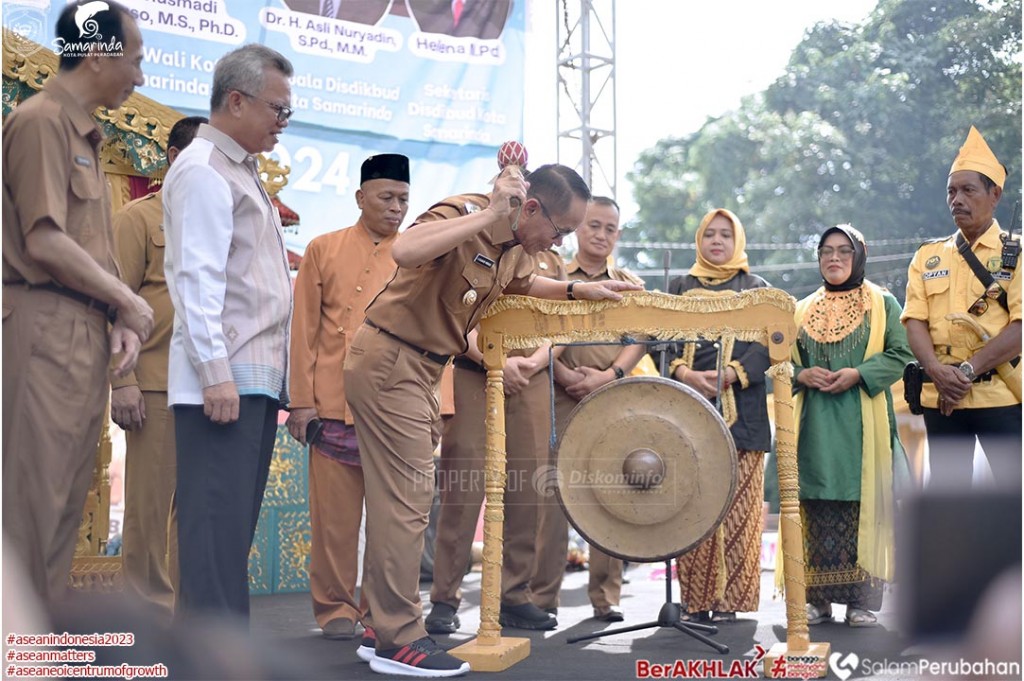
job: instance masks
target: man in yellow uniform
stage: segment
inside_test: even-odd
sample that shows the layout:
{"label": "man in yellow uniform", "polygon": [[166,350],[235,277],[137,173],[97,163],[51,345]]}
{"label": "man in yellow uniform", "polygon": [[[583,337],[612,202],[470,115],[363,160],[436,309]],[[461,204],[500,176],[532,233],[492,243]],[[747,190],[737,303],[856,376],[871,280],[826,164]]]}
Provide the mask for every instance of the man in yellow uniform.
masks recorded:
{"label": "man in yellow uniform", "polygon": [[[548,359],[549,343],[537,349],[510,352],[504,370],[508,483],[506,487],[500,625],[533,630],[549,630],[557,627],[557,619],[531,603],[529,584],[535,565],[539,497],[533,482],[539,464],[546,462],[550,428]],[[438,525],[431,596],[432,608],[424,623],[430,634],[452,634],[459,626],[458,610],[462,596],[460,587],[470,557],[473,538],[484,496],[485,422],[485,395],[486,373],[474,330],[470,335],[467,352],[454,358],[456,413],[445,427],[440,464],[441,506]],[[535,255],[535,274],[565,281],[565,265],[556,251],[547,250]]]}
{"label": "man in yellow uniform", "polygon": [[[144,298],[154,311],[154,330],[142,347],[135,371],[112,381],[111,419],[126,432],[125,511],[122,545],[123,568],[126,582],[134,592],[170,615],[173,611],[177,577],[177,530],[172,509],[173,494],[176,483],[176,461],[173,418],[167,400],[167,367],[174,313],[164,274],[164,244],[162,193],[158,191],[126,204],[114,217],[114,235],[123,279],[133,291]],[[191,143],[200,124],[209,122],[204,116],[182,118],[171,128],[167,145],[167,162],[171,166],[179,153]]]}
{"label": "man in yellow uniform", "polygon": [[[326,638],[344,640],[354,638],[356,621],[368,625],[364,592],[359,603],[355,597],[358,568],[358,546],[364,494],[363,474],[352,414],[347,405],[343,370],[347,341],[362,323],[366,306],[394,273],[395,265],[390,251],[409,207],[409,160],[401,154],[381,154],[369,157],[361,166],[360,186],[354,197],[361,212],[356,225],[316,237],[307,246],[295,283],[291,334],[288,430],[295,439],[309,447],[309,495],[311,528],[310,587],[315,617]],[[315,418],[323,427],[315,442],[307,441],[307,427]]]}
{"label": "man in yellow uniform", "polygon": [[498,177],[490,195],[461,195],[437,203],[396,240],[392,252],[399,269],[366,310],[366,320],[353,339],[344,364],[347,395],[356,422],[367,500],[367,542],[364,579],[377,637],[371,669],[381,674],[453,676],[469,672],[469,665],[445,653],[425,632],[419,594],[419,561],[434,485],[434,450],[441,434],[437,390],[443,370],[454,355],[467,352],[467,335],[501,292],[526,294],[553,299],[618,299],[618,291],[641,288],[624,282],[560,282],[533,274],[531,255],[557,244],[581,224],[591,192],[576,172],[566,166],[548,165],[531,172],[528,183],[511,168]]}
{"label": "man in yellow uniform", "polygon": [[[15,554],[22,560],[40,598],[58,599],[65,590],[94,464],[109,389],[108,368],[111,353],[124,353],[113,370],[120,376],[135,366],[140,346],[153,328],[153,313],[148,304],[119,279],[113,245],[109,189],[100,165],[99,151],[103,137],[91,113],[100,106],[117,110],[142,82],[142,36],[134,19],[123,6],[110,1],[90,19],[96,26],[91,36],[83,36],[74,19],[81,3],[68,4],[60,14],[54,32],[64,43],[57,74],[48,80],[43,90],[19,105],[3,124],[3,427],[3,532]],[[111,330],[107,322],[117,316]]]}
{"label": "man in yellow uniform", "polygon": [[928,438],[932,485],[962,488],[970,485],[976,437],[985,452],[997,483],[1020,487],[1021,481],[1021,287],[1020,270],[1012,253],[1019,245],[1002,230],[993,216],[1007,174],[978,131],[972,127],[950,170],[947,185],[947,204],[958,230],[954,235],[924,244],[915,255],[909,268],[905,311],[902,316],[910,346],[931,382],[924,385],[921,397]]}
{"label": "man in yellow uniform", "polygon": [[[563,430],[569,416],[579,401],[597,389],[630,373],[646,352],[646,345],[617,346],[613,345],[568,346],[554,364],[556,421],[559,432]],[[618,281],[641,285],[643,280],[626,270],[609,265],[609,260],[620,234],[619,226],[620,218],[618,204],[608,197],[594,197],[589,204],[584,222],[577,232],[578,253],[568,266],[569,280],[584,282]],[[535,604],[552,613],[557,612],[559,593],[566,565],[568,526],[564,513],[553,496],[548,496],[541,510],[537,566],[531,584]],[[588,594],[593,607],[594,617],[602,621],[622,621],[624,617],[619,605],[623,572],[623,561],[612,557],[592,546],[590,550]]]}

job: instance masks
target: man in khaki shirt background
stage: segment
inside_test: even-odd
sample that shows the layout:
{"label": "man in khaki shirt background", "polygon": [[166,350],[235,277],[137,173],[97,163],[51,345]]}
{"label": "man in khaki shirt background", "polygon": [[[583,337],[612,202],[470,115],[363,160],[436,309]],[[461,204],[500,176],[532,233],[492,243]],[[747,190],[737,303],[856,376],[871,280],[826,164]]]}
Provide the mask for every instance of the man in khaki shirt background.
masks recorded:
{"label": "man in khaki shirt background", "polygon": [[[559,432],[563,430],[570,414],[580,400],[599,388],[630,373],[646,352],[646,345],[627,346],[607,345],[583,346],[568,346],[554,363],[556,426]],[[642,285],[642,280],[631,272],[610,265],[609,261],[620,234],[618,205],[608,197],[594,197],[589,204],[584,222],[577,231],[578,253],[567,267],[569,280],[583,282],[618,281]],[[531,585],[535,605],[551,612],[557,612],[559,593],[566,566],[568,526],[564,512],[551,495],[541,507],[538,535],[537,565]],[[591,546],[589,554],[589,596],[596,619],[612,622],[625,619],[619,605],[623,571],[623,562]]]}
{"label": "man in khaki shirt background", "polygon": [[[91,113],[100,106],[116,110],[142,82],[142,37],[136,22],[122,6],[113,2],[92,17],[98,29],[92,37],[82,37],[74,19],[80,3],[69,4],[59,16],[54,33],[65,42],[57,74],[49,79],[42,91],[18,105],[3,126],[3,470],[3,530],[8,544],[22,561],[37,593],[44,599],[58,599],[65,590],[93,468],[109,390],[108,369],[111,352],[124,354],[114,365],[115,375],[131,370],[153,325],[153,310],[118,278],[113,246],[109,189],[98,158],[103,137]],[[91,49],[100,42],[115,49]],[[117,319],[108,332],[108,314]]]}
{"label": "man in khaki shirt background", "polygon": [[[358,571],[358,547],[364,493],[363,476],[352,414],[346,401],[343,368],[347,339],[362,323],[366,306],[396,270],[390,250],[409,207],[409,158],[398,154],[380,154],[366,159],[361,167],[361,184],[354,197],[361,212],[356,225],[316,237],[307,246],[295,283],[290,349],[290,414],[286,423],[292,437],[309,447],[309,496],[311,529],[310,584],[314,615],[326,638],[346,640],[353,638],[357,621],[371,628],[364,592],[357,604],[355,594]],[[307,426],[316,418],[324,426],[316,442],[307,442]]]}
{"label": "man in khaki shirt background", "polygon": [[[141,349],[135,370],[112,381],[111,419],[126,432],[125,511],[122,535],[122,556],[125,581],[134,592],[171,615],[173,611],[177,577],[177,529],[172,506],[176,475],[173,415],[168,407],[167,390],[168,356],[174,313],[164,274],[164,244],[162,192],[156,191],[127,204],[114,215],[114,236],[123,281],[154,309],[154,330]],[[176,122],[169,133],[166,155],[169,167],[180,152],[190,144],[200,124],[209,122],[204,116],[185,117]]]}

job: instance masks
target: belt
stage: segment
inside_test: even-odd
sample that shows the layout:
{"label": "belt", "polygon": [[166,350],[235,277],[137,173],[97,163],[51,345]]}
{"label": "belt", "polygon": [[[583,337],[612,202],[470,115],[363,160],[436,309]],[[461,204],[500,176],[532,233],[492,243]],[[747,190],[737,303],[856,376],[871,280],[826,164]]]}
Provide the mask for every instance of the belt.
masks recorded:
{"label": "belt", "polygon": [[16,286],[23,286],[28,290],[46,291],[58,294],[71,299],[84,305],[88,308],[100,312],[113,324],[114,318],[111,311],[116,312],[116,309],[112,309],[107,303],[94,298],[78,291],[50,283],[34,285],[27,282]]}
{"label": "belt", "polygon": [[391,332],[376,325],[367,318],[364,323],[372,328],[377,330],[395,340],[401,343],[418,354],[440,365],[446,365],[451,361],[452,356],[435,353],[422,348],[405,340]]}
{"label": "belt", "polygon": [[482,374],[488,373],[486,368],[472,360],[464,356],[456,356],[454,360],[454,366],[458,368]]}

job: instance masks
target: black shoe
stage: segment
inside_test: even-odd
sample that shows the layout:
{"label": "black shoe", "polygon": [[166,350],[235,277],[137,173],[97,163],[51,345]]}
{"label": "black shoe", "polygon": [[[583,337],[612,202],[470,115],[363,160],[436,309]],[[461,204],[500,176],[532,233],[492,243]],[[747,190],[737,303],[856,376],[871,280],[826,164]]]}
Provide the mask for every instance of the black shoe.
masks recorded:
{"label": "black shoe", "polygon": [[531,603],[525,603],[518,605],[513,605],[500,604],[499,624],[504,627],[532,630],[550,630],[557,627],[557,619],[552,615],[539,608]]}
{"label": "black shoe", "polygon": [[406,645],[396,648],[377,651],[375,657],[370,662],[370,669],[377,673],[403,676],[426,677],[450,677],[462,675],[470,671],[470,664],[449,654],[430,637],[424,637]]}
{"label": "black shoe", "polygon": [[550,615],[555,616],[557,616],[558,612],[558,607],[551,607],[547,608],[542,609]]}
{"label": "black shoe", "polygon": [[433,603],[431,611],[427,616],[424,623],[427,632],[431,634],[443,635],[455,633],[460,625],[460,621],[455,608],[446,603]]}

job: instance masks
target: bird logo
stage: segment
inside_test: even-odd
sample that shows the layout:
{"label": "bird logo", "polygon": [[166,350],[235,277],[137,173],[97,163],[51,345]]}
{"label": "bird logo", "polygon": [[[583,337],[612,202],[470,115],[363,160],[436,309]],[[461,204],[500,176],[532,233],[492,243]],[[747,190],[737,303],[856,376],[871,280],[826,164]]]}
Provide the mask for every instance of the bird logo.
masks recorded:
{"label": "bird logo", "polygon": [[74,19],[77,26],[80,32],[80,37],[87,39],[102,39],[103,36],[98,34],[99,24],[94,18],[99,13],[110,9],[109,4],[101,0],[97,0],[92,2],[88,2],[78,7],[75,12]]}

